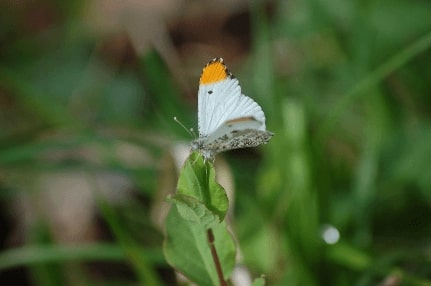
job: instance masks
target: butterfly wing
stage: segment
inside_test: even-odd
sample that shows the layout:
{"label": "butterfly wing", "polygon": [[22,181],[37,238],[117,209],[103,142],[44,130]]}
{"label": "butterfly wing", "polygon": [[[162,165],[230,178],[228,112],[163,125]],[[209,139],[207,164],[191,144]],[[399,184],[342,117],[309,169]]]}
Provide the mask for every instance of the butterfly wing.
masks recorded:
{"label": "butterfly wing", "polygon": [[265,130],[261,130],[262,123],[250,117],[246,117],[242,118],[239,118],[225,122],[207,137],[201,137],[192,141],[192,150],[199,150],[206,159],[213,159],[216,154],[223,151],[231,150],[240,148],[253,147],[267,143],[273,135],[273,133]]}
{"label": "butterfly wing", "polygon": [[254,147],[268,142],[273,135],[273,133],[265,130],[260,130],[262,123],[250,117],[245,117],[228,121],[224,123],[219,127],[205,139],[205,148],[212,151],[214,154],[219,152],[241,148],[250,147]]}
{"label": "butterfly wing", "polygon": [[[221,58],[216,58],[206,65],[202,72],[198,96],[198,124],[200,137],[206,137],[215,132],[218,128],[222,128],[216,133],[220,134],[225,129],[221,126],[229,121],[242,118],[254,118],[253,129],[265,131],[265,117],[261,107],[252,99],[242,94],[238,81],[225,66]],[[243,128],[243,124],[235,124],[236,128]]]}

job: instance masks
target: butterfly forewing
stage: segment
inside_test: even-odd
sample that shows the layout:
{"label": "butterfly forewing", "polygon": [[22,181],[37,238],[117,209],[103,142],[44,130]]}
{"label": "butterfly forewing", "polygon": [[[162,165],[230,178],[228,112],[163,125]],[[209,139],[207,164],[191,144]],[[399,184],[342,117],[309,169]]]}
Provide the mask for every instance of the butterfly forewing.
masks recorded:
{"label": "butterfly forewing", "polygon": [[[265,116],[260,106],[251,98],[241,94],[241,89],[238,81],[227,69],[222,62],[212,60],[204,69],[201,78],[201,82],[199,87],[198,100],[198,127],[200,136],[207,136],[213,132],[219,127],[227,121],[244,117],[253,117],[263,123],[262,130],[265,130]],[[218,65],[222,65],[225,70],[225,78],[221,81],[220,76],[217,72],[217,77],[218,81],[214,82],[209,81],[207,73],[215,73],[214,69],[220,70]],[[207,79],[202,83],[202,78]]]}

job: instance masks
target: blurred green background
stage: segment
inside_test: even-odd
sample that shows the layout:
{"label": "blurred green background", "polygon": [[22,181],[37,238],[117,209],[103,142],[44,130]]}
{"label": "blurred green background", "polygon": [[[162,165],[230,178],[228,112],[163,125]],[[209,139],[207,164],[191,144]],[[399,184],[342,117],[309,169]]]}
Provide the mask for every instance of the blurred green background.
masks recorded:
{"label": "blurred green background", "polygon": [[192,139],[171,117],[176,116],[188,127],[196,127],[198,77],[202,68],[212,57],[221,56],[240,81],[243,92],[261,104],[267,116],[267,128],[276,134],[266,146],[225,153],[216,160],[227,159],[235,185],[235,205],[233,209],[232,226],[242,253],[242,263],[253,278],[265,273],[269,285],[431,285],[431,2],[427,0],[387,0],[351,1],[329,0],[287,1],[132,1],[99,0],[85,1],[19,1],[5,0],[0,6],[0,285],[180,285],[162,255],[161,201],[175,186],[176,173],[171,156],[177,156],[178,142]]}

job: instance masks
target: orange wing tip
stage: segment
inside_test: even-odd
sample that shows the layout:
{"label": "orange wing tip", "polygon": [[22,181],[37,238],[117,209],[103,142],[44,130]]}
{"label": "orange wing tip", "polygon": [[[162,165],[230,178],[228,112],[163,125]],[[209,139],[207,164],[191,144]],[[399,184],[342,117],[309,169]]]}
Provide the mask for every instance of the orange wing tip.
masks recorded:
{"label": "orange wing tip", "polygon": [[204,68],[201,75],[200,80],[200,84],[209,84],[221,81],[227,79],[227,78],[232,76],[231,72],[229,71],[224,63],[222,58],[215,58],[209,62]]}

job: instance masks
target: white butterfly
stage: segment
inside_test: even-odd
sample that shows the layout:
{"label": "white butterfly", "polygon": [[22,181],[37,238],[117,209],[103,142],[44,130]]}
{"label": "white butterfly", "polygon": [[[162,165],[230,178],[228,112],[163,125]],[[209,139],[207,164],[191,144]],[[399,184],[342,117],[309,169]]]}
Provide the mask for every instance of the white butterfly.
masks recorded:
{"label": "white butterfly", "polygon": [[198,120],[199,138],[192,141],[192,151],[197,150],[203,155],[206,160],[213,160],[215,155],[220,152],[239,148],[254,147],[268,142],[273,135],[273,133],[266,130],[265,121],[265,116],[260,106],[252,99],[242,94],[238,81],[227,68],[223,62],[223,58],[215,58],[208,63],[204,68],[201,75],[198,96]]}

